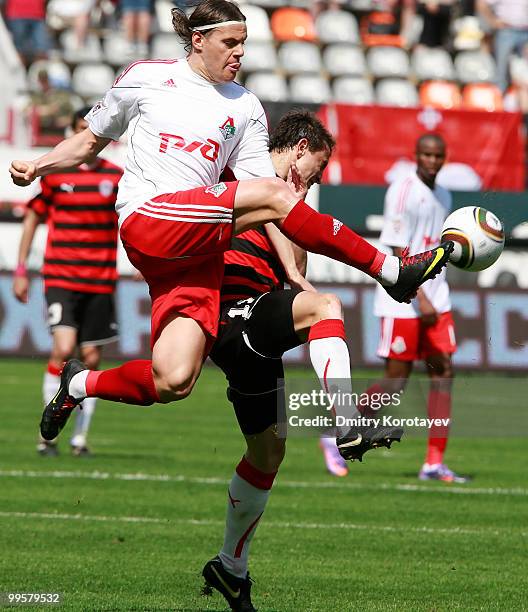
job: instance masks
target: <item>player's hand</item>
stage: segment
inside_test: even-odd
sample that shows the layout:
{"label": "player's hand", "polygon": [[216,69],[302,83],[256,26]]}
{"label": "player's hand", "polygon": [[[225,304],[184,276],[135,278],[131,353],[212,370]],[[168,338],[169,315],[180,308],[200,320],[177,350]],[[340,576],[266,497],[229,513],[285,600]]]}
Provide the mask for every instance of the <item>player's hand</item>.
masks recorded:
{"label": "player's hand", "polygon": [[308,187],[300,175],[295,163],[292,163],[289,169],[286,181],[288,185],[292,190],[295,194],[298,199],[304,199],[308,191]]}
{"label": "player's hand", "polygon": [[10,172],[12,180],[17,186],[29,186],[38,176],[36,164],[34,162],[28,161],[14,160],[11,164],[9,172]]}
{"label": "player's hand", "polygon": [[292,278],[288,278],[288,283],[292,289],[298,289],[302,291],[307,291],[316,292],[316,288],[300,274]]}
{"label": "player's hand", "polygon": [[421,321],[424,326],[428,327],[433,325],[437,322],[438,318],[438,314],[431,302],[427,299],[423,299],[419,301],[419,306]]}
{"label": "player's hand", "polygon": [[27,304],[28,300],[29,280],[27,276],[15,276],[13,280],[13,285],[12,287],[14,296],[18,301]]}

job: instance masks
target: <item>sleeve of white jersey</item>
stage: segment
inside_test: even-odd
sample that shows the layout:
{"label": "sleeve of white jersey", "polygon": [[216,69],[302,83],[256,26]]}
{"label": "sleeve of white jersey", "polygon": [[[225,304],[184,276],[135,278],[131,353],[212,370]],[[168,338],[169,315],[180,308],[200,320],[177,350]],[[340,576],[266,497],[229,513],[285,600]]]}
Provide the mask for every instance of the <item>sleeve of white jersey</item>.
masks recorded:
{"label": "sleeve of white jersey", "polygon": [[253,104],[247,126],[226,165],[231,169],[238,180],[262,177],[274,177],[275,173],[268,148],[269,142],[268,126],[264,110],[260,102],[255,96],[251,95]]}
{"label": "sleeve of white jersey", "polygon": [[412,210],[410,204],[410,199],[412,187],[408,181],[398,181],[390,186],[385,196],[383,228],[380,237],[381,243],[388,246],[404,248],[410,245],[413,221],[412,216]]}
{"label": "sleeve of white jersey", "polygon": [[139,111],[137,102],[138,92],[142,86],[138,79],[138,70],[134,70],[134,64],[132,64],[117,78],[112,87],[105,95],[90,111],[86,117],[91,131],[97,136],[117,141],[126,131],[130,122]]}

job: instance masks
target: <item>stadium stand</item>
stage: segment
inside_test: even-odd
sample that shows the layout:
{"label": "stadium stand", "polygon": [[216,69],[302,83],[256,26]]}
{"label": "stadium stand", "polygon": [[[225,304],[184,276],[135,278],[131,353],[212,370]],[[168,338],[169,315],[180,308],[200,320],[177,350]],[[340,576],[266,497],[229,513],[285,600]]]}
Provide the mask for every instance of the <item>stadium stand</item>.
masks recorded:
{"label": "stadium stand", "polygon": [[415,86],[409,81],[404,79],[390,78],[378,80],[375,88],[376,100],[378,104],[387,106],[412,107],[418,105],[418,97]]}
{"label": "stadium stand", "polygon": [[417,80],[421,81],[432,80],[455,80],[455,72],[453,62],[449,54],[445,49],[437,48],[417,47],[412,54],[411,60],[412,70]]}
{"label": "stadium stand", "polygon": [[456,109],[461,107],[461,94],[458,85],[444,81],[430,81],[423,83],[420,87],[419,92],[420,106],[442,109]]}
{"label": "stadium stand", "polygon": [[312,42],[317,39],[317,35],[314,22],[310,13],[305,10],[292,7],[284,7],[274,11],[271,18],[271,26],[274,37],[277,41],[292,41],[299,40]]}
{"label": "stadium stand", "polygon": [[462,51],[456,55],[454,62],[458,80],[465,84],[475,82],[490,82],[494,80],[496,72],[496,68],[494,59],[489,53],[482,51]]}
{"label": "stadium stand", "polygon": [[374,78],[381,78],[392,77],[407,78],[410,73],[410,67],[409,60],[406,50],[397,47],[377,46],[368,50],[367,55],[367,62],[369,70]]}
{"label": "stadium stand", "polygon": [[285,78],[281,75],[273,73],[254,73],[248,76],[245,82],[245,86],[263,101],[278,102],[286,102],[289,98],[288,87]]}
{"label": "stadium stand", "polygon": [[301,41],[290,41],[282,44],[278,53],[281,66],[286,73],[291,74],[319,73],[322,68],[322,64],[320,52],[318,46],[313,43]]}
{"label": "stadium stand", "polygon": [[323,50],[323,61],[324,69],[332,76],[362,76],[367,73],[367,68],[364,54],[361,48],[347,43],[330,44]]}
{"label": "stadium stand", "polygon": [[365,78],[349,77],[337,77],[333,83],[333,96],[335,102],[362,105],[375,104],[375,99],[374,90],[371,82]]}
{"label": "stadium stand", "polygon": [[503,101],[500,89],[496,85],[489,83],[473,83],[465,86],[462,93],[462,108],[469,110],[484,110],[490,112],[503,110]]}
{"label": "stadium stand", "polygon": [[337,10],[323,12],[316,19],[315,25],[318,37],[321,43],[327,44],[334,43],[345,43],[360,44],[359,29],[356,19],[353,15],[345,11]]}
{"label": "stadium stand", "polygon": [[291,78],[290,83],[290,96],[293,102],[314,103],[326,103],[330,101],[332,97],[331,90],[327,80],[321,76],[317,75],[296,75]]}

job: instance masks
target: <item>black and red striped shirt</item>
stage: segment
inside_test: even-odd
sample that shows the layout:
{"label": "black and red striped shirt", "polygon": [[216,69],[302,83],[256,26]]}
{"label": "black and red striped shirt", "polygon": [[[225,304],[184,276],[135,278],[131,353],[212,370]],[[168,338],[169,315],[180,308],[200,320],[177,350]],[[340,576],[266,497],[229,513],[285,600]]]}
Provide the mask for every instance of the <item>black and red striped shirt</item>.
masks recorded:
{"label": "black and red striped shirt", "polygon": [[222,303],[235,300],[245,299],[249,297],[255,297],[263,293],[283,288],[286,277],[284,269],[264,227],[260,227],[241,233],[233,238],[230,250],[224,254],[225,269],[223,282],[221,290],[221,299]]}
{"label": "black and red striped shirt", "polygon": [[123,172],[121,168],[103,159],[98,159],[95,165],[78,167],[41,178],[41,193],[32,199],[28,204],[36,213],[47,218],[48,235],[42,272],[46,289],[52,287],[92,293],[113,293],[117,279],[117,251],[118,229],[115,205],[118,184]]}

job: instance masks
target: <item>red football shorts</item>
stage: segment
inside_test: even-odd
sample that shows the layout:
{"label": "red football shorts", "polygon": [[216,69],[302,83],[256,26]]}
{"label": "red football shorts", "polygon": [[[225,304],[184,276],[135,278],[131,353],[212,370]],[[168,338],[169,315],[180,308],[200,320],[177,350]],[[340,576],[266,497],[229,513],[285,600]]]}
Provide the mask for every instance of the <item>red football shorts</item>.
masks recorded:
{"label": "red football shorts", "polygon": [[456,350],[456,343],[453,318],[450,311],[439,315],[435,324],[431,326],[424,326],[420,318],[381,318],[381,336],[377,353],[380,357],[403,361],[412,361],[424,359],[431,355],[442,353],[453,354]]}
{"label": "red football shorts", "polygon": [[196,320],[207,334],[213,338],[217,336],[220,302],[220,292],[224,271],[223,253],[230,248],[232,233],[232,221],[234,201],[238,182],[234,181],[155,197],[126,218],[120,230],[121,239],[131,263],[140,271],[148,284],[152,302],[151,347],[156,342],[169,315],[178,313]]}

